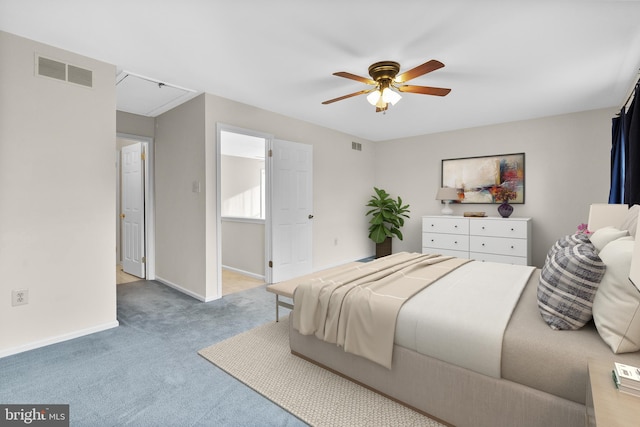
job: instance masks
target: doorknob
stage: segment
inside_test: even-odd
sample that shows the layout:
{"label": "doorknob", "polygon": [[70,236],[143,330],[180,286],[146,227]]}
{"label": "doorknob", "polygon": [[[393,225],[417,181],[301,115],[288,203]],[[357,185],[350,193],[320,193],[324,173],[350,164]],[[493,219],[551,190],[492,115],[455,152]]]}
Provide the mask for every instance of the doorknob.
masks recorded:
{"label": "doorknob", "polygon": [[308,219],[313,219],[314,217],[314,215],[310,214],[308,215]]}
{"label": "doorknob", "polygon": [[123,213],[120,214],[121,219],[124,219],[125,218],[125,214]]}

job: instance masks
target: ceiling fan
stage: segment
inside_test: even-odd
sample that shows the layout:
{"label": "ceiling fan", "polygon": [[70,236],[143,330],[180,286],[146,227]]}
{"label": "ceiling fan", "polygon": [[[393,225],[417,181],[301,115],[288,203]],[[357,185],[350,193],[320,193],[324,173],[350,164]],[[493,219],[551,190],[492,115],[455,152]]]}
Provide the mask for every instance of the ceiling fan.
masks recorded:
{"label": "ceiling fan", "polygon": [[400,68],[400,64],[393,61],[383,61],[372,64],[368,69],[371,79],[363,77],[346,72],[339,72],[333,73],[333,75],[358,81],[375,87],[360,91],[322,102],[322,104],[329,104],[352,97],[368,93],[367,99],[372,105],[376,106],[376,112],[387,111],[389,104],[393,105],[400,100],[401,96],[395,91],[430,95],[441,96],[445,96],[452,90],[447,88],[443,88],[409,85],[402,84],[410,80],[443,67],[443,63],[436,60],[430,60],[416,67],[398,75]]}

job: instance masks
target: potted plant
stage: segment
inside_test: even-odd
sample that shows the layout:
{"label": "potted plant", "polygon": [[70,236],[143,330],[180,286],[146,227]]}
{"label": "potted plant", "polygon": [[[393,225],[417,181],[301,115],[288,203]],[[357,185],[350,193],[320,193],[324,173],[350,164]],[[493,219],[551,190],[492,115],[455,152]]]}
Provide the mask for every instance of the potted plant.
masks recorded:
{"label": "potted plant", "polygon": [[369,238],[376,243],[376,258],[391,254],[391,245],[392,237],[395,236],[402,240],[404,239],[400,229],[404,224],[404,219],[409,217],[409,205],[404,205],[400,195],[394,200],[385,190],[374,187],[375,193],[371,198],[366,206],[373,208],[367,212],[366,216],[372,215],[369,228]]}

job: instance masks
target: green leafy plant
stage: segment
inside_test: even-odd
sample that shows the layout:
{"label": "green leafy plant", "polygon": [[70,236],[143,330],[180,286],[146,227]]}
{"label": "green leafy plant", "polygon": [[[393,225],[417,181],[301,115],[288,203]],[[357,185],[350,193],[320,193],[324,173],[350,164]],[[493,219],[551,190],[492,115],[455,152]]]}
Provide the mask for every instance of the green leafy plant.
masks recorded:
{"label": "green leafy plant", "polygon": [[372,215],[369,230],[369,238],[376,243],[380,243],[384,242],[386,238],[395,236],[402,240],[404,239],[400,229],[404,224],[404,219],[409,217],[409,204],[404,205],[400,195],[394,200],[385,190],[374,187],[375,193],[371,198],[366,206],[374,208],[366,212],[366,216]]}

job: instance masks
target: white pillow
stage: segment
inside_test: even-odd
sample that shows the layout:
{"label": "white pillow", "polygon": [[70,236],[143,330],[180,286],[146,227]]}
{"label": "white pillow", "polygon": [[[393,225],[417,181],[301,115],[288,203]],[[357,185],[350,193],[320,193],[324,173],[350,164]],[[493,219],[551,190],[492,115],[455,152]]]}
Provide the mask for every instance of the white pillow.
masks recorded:
{"label": "white pillow", "polygon": [[593,234],[589,236],[590,241],[592,242],[598,252],[602,250],[608,243],[628,235],[628,231],[619,229],[611,226],[607,226],[596,230]]}
{"label": "white pillow", "polygon": [[610,347],[614,353],[626,353],[640,350],[640,291],[629,281],[629,273],[635,240],[631,237],[625,237],[614,241],[606,245],[599,254],[606,267],[605,273],[594,298],[592,310],[595,325],[601,337]]}
{"label": "white pillow", "polygon": [[620,226],[620,228],[624,230],[628,230],[629,234],[635,237],[636,233],[638,218],[640,211],[640,205],[637,204],[630,207],[628,211],[624,220]]}

